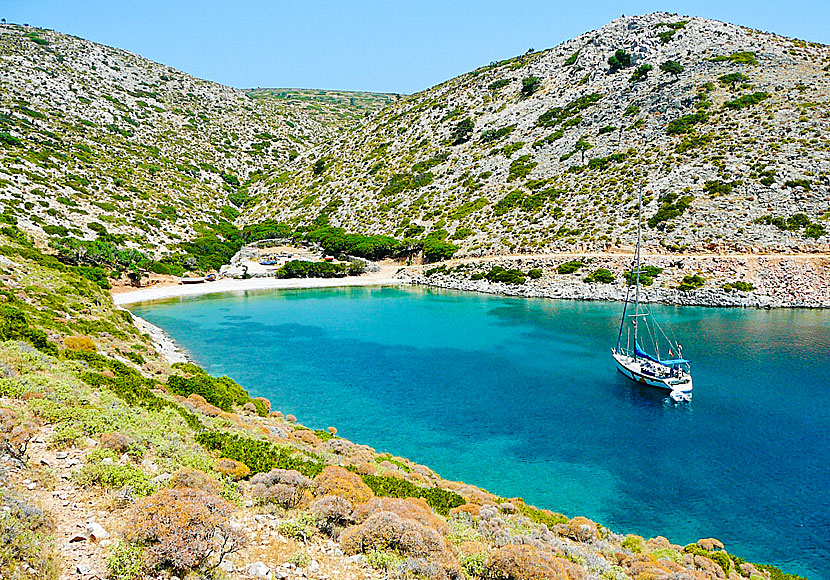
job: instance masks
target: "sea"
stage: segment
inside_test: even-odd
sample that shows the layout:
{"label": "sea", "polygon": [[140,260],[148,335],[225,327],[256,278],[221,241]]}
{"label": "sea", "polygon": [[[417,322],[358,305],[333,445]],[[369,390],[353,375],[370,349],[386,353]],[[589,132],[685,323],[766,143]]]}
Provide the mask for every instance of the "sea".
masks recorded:
{"label": "sea", "polygon": [[523,497],[527,503],[573,516],[584,515],[619,533],[666,537],[681,546],[709,536],[722,540],[728,551],[749,561],[775,564],[785,571],[818,580],[830,580],[830,312],[825,310],[768,310],[649,306],[655,320],[684,347],[683,355],[693,361],[694,391],[692,403],[673,404],[663,391],[634,384],[616,372],[610,352],[617,339],[622,303],[515,298],[414,287],[354,287],[250,292],[174,299],[131,306],[133,312],[166,330],[208,373],[232,377],[254,396],[268,397],[275,410],[296,415],[302,424],[312,428],[337,427],[339,436],[429,466],[445,478],[474,484],[504,497]]}

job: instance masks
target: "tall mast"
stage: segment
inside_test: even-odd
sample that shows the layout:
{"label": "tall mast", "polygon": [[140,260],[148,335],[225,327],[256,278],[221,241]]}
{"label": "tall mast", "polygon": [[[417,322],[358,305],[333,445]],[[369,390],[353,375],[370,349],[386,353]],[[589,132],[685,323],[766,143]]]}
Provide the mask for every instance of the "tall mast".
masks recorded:
{"label": "tall mast", "polygon": [[635,258],[636,266],[635,306],[634,323],[634,329],[635,359],[638,358],[636,353],[637,347],[638,324],[639,318],[639,300],[640,280],[641,238],[642,204],[642,193],[640,189],[638,196],[638,212],[637,235],[637,241]]}

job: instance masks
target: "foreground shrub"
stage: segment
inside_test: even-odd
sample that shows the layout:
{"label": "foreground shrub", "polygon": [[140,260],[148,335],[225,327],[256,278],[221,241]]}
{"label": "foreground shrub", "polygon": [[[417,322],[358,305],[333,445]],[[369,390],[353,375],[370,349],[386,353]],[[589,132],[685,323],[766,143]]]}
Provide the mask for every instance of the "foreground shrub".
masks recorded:
{"label": "foreground shrub", "polygon": [[191,373],[191,376],[172,375],[168,378],[167,387],[171,393],[185,397],[195,393],[202,396],[208,403],[230,413],[235,405],[243,405],[250,400],[247,392],[233,380],[227,377],[220,377],[216,378],[209,375],[201,369],[192,364],[185,367],[177,367]]}
{"label": "foreground shrub", "polygon": [[87,336],[70,336],[63,339],[64,345],[67,349],[84,351],[87,352],[96,352],[97,348],[91,338]]}
{"label": "foreground shrub", "polygon": [[348,528],[341,533],[340,540],[343,551],[350,554],[369,553],[376,551],[391,551],[402,556],[424,557],[428,560],[440,564],[444,576],[455,577],[460,576],[460,568],[446,539],[437,531],[414,520],[404,518],[396,513],[385,511],[378,511],[372,515],[362,524]]}
{"label": "foreground shrub", "polygon": [[575,260],[560,264],[557,268],[557,274],[571,274],[575,272],[584,265],[581,261]]}
{"label": "foreground shrub", "polygon": [[690,291],[698,289],[702,287],[705,282],[705,278],[699,275],[695,274],[696,275],[686,275],[682,280],[678,287],[679,290],[684,291]]}
{"label": "foreground shrub", "polygon": [[49,529],[49,522],[42,510],[23,501],[12,494],[7,489],[0,488],[0,576],[10,580],[34,578],[45,580],[53,580],[59,577],[60,569],[60,562],[56,551],[48,535]]}
{"label": "foreground shrub", "polygon": [[326,495],[314,501],[310,507],[310,511],[315,520],[318,529],[330,536],[336,535],[338,529],[346,526],[354,522],[352,502],[344,498],[334,495]]}
{"label": "foreground shrub", "polygon": [[506,545],[491,555],[485,573],[484,578],[495,580],[568,580],[582,576],[576,565],[550,552],[541,550],[531,545]]}
{"label": "foreground shrub", "polygon": [[108,572],[107,578],[110,580],[138,580],[142,578],[145,567],[144,556],[144,548],[139,545],[135,545],[119,540],[111,551],[106,563]]}
{"label": "foreground shrub", "polygon": [[121,433],[103,433],[100,437],[99,442],[99,446],[104,449],[108,449],[118,454],[126,453],[130,448],[133,442],[131,438]]}
{"label": "foreground shrub", "polygon": [[404,499],[385,497],[376,497],[362,504],[356,506],[353,511],[356,521],[362,522],[375,513],[383,511],[392,512],[406,519],[414,520],[439,532],[442,536],[446,536],[449,532],[448,524],[433,511],[423,498],[408,498]]}
{"label": "foreground shrub", "polygon": [[301,502],[305,495],[306,491],[310,489],[313,481],[296,470],[274,469],[266,473],[260,473],[251,478],[252,492],[257,499],[264,503],[276,503],[285,508],[294,508]]}
{"label": "foreground shrub", "polygon": [[187,488],[196,489],[214,494],[218,494],[220,490],[220,485],[217,480],[201,470],[188,467],[183,467],[174,474],[171,480],[171,486],[175,488]]}
{"label": "foreground shrub", "polygon": [[144,496],[152,493],[155,489],[148,475],[133,466],[100,462],[86,464],[73,474],[73,479],[78,486],[85,487],[99,486],[109,490],[122,490],[131,495]]}
{"label": "foreground shrub", "polygon": [[167,567],[177,571],[197,570],[204,571],[216,568],[227,555],[237,551],[243,546],[244,539],[241,532],[231,526],[229,519],[234,510],[233,505],[217,496],[203,491],[187,488],[183,489],[164,489],[138,502],[134,507],[126,537],[129,541],[145,546],[144,561],[147,569],[156,570]]}
{"label": "foreground shrub", "polygon": [[13,410],[4,408],[0,410],[0,453],[6,453],[15,459],[24,463],[26,462],[27,458],[28,445],[35,435],[37,431],[37,427],[32,421],[26,421]]}
{"label": "foreground shrub", "polygon": [[356,474],[352,473],[341,467],[335,466],[327,466],[322,471],[314,480],[315,493],[319,496],[326,495],[333,495],[341,497],[355,503],[365,502],[374,496],[372,489]]}

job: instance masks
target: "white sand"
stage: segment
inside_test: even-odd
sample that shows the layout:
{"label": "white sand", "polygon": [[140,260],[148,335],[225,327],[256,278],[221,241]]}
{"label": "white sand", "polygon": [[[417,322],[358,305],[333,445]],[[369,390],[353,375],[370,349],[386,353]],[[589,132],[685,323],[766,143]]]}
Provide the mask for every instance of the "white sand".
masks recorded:
{"label": "white sand", "polygon": [[333,287],[381,285],[385,286],[402,284],[401,280],[392,277],[398,267],[383,267],[380,272],[365,274],[358,277],[330,278],[283,279],[269,278],[253,278],[244,280],[224,279],[196,284],[180,285],[163,285],[112,294],[115,305],[122,305],[171,298],[219,293],[240,293],[253,290]]}

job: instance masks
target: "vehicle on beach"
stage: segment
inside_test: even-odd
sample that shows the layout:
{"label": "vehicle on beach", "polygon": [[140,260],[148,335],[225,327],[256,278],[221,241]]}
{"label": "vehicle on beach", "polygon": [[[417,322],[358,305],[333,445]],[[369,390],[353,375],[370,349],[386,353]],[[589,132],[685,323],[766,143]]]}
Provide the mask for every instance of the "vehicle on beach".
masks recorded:
{"label": "vehicle on beach", "polygon": [[[682,347],[677,341],[669,339],[647,310],[640,303],[640,274],[646,272],[641,269],[641,242],[642,196],[639,196],[638,232],[634,263],[630,276],[616,347],[612,348],[612,354],[619,372],[637,383],[670,391],[668,396],[675,402],[691,401],[693,386],[689,360],[682,357]],[[653,344],[655,355],[650,354],[642,349],[639,342],[640,336],[647,336]],[[634,282],[634,291],[633,314],[628,312],[632,278]],[[667,346],[667,352],[670,358],[660,359],[660,342]],[[623,330],[627,330],[626,345],[622,345]],[[627,319],[631,319],[627,326]]]}

